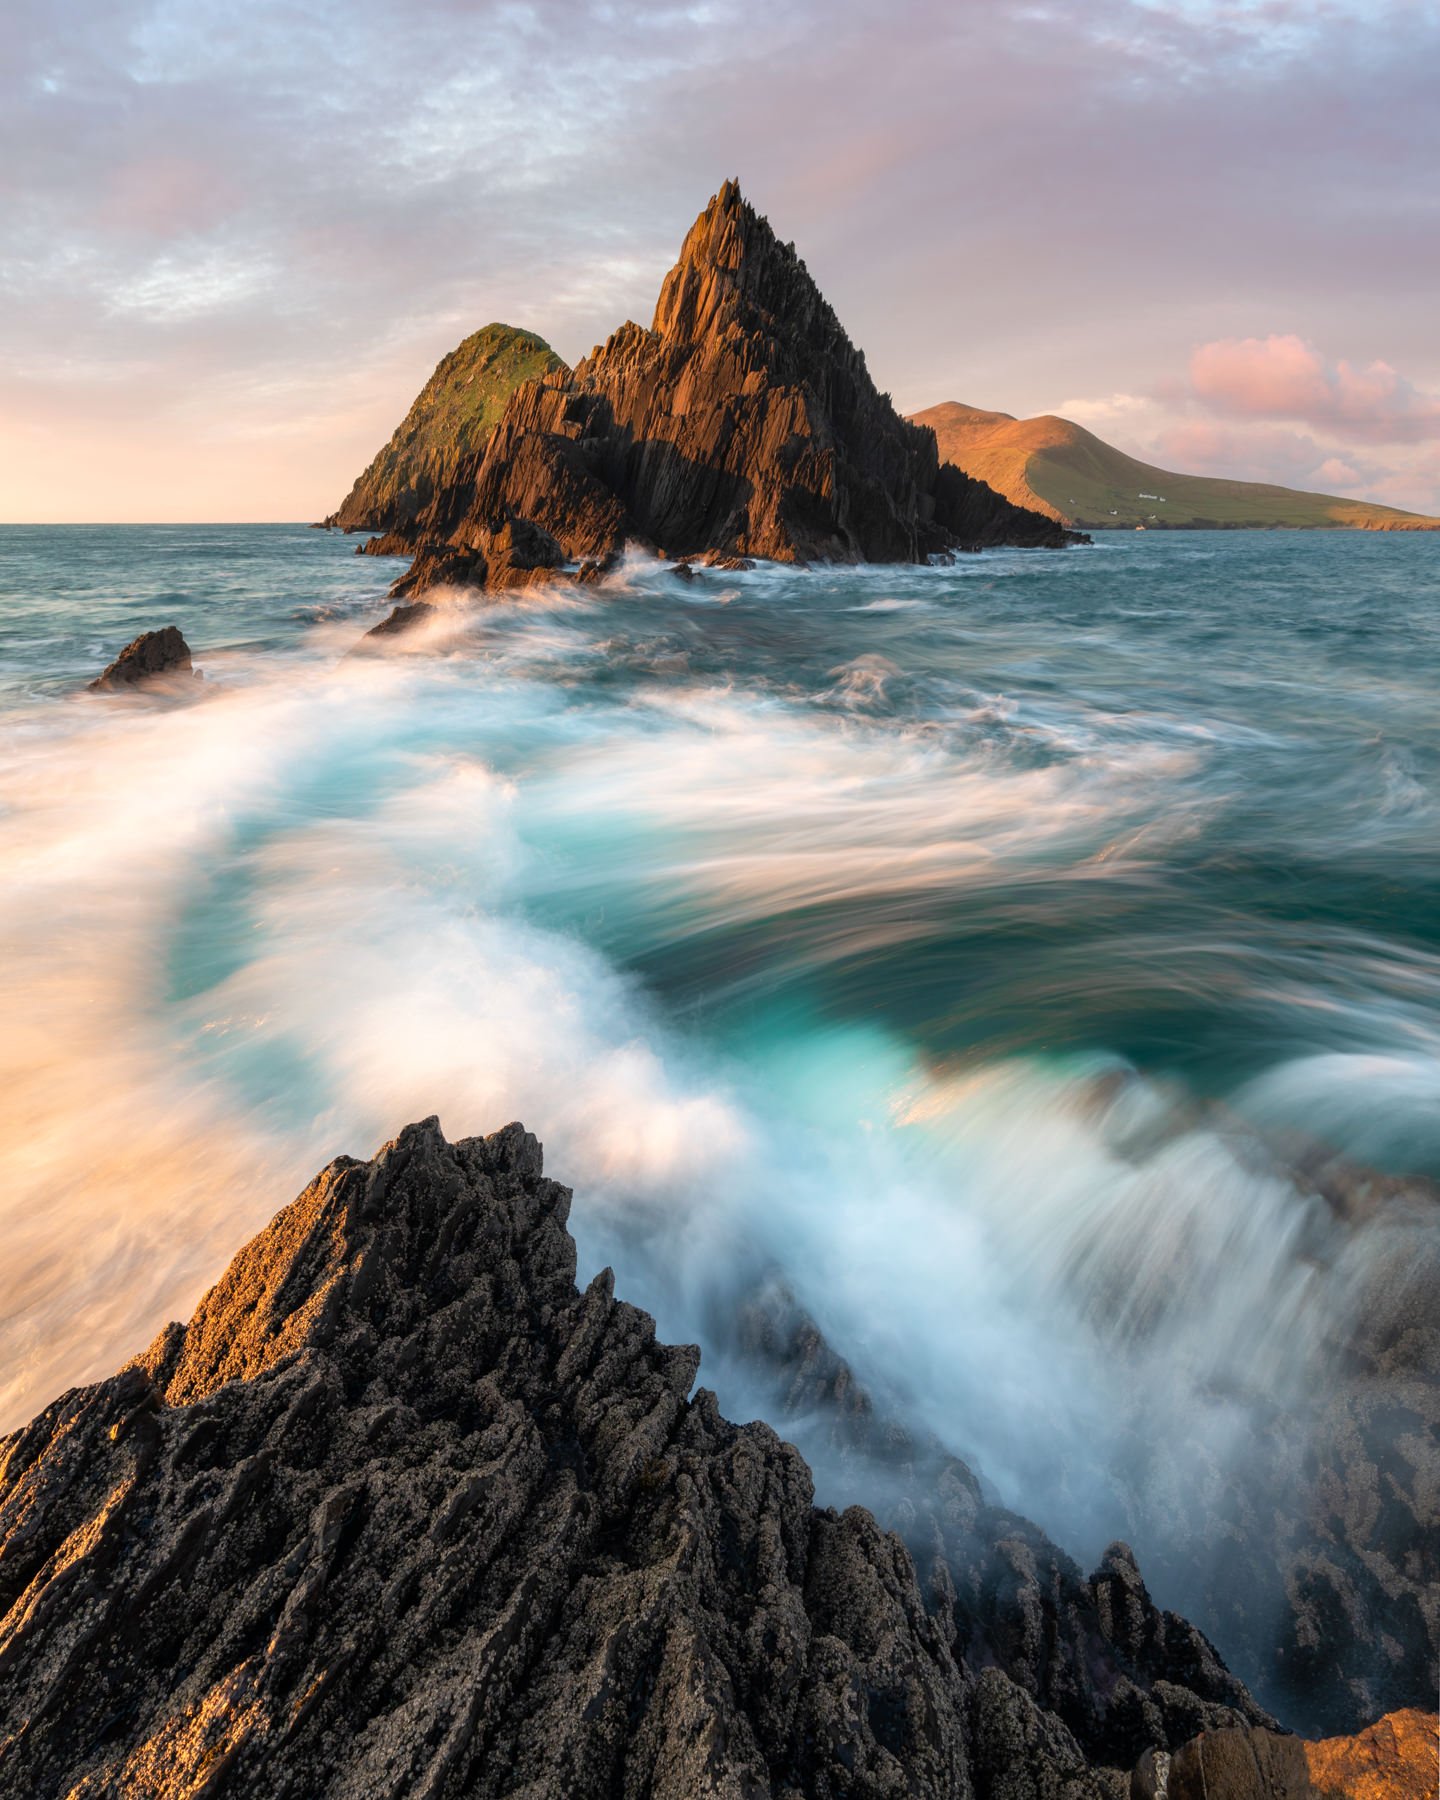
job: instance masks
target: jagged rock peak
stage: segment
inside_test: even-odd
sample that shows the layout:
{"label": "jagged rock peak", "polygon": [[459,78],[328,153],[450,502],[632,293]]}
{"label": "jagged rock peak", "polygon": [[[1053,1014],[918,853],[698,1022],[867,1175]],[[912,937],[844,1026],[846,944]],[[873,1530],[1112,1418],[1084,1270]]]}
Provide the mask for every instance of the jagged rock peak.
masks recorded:
{"label": "jagged rock peak", "polygon": [[849,344],[838,320],[791,244],[782,244],[768,221],[744,199],[737,181],[731,179],[713,197],[687,233],[678,260],[663,282],[651,329],[662,336],[686,342],[720,332],[743,311],[749,323],[763,323],[772,331],[809,334],[821,323],[827,335]]}
{"label": "jagged rock peak", "polygon": [[[1131,1561],[1117,1551],[1091,1590],[1059,1591],[1009,1519],[1004,1574],[975,1593],[974,1665],[963,1654],[956,1613],[977,1575],[935,1561],[923,1587],[910,1551],[863,1510],[817,1511],[805,1463],[765,1425],[731,1426],[694,1382],[699,1353],[658,1343],[651,1318],[616,1299],[608,1270],[577,1292],[568,1190],[543,1176],[539,1143],[519,1126],[449,1144],[433,1118],[407,1128],[369,1164],[340,1157],[239,1254],[193,1315],[110,1380],[68,1392],[0,1446],[0,1800],[117,1795],[427,1796],[689,1800],[696,1794],[999,1800],[1030,1794],[1121,1800],[1126,1782],[1096,1763],[1259,1717],[1174,1620],[1155,1614]],[[1090,1746],[1038,1697],[1063,1692]]]}

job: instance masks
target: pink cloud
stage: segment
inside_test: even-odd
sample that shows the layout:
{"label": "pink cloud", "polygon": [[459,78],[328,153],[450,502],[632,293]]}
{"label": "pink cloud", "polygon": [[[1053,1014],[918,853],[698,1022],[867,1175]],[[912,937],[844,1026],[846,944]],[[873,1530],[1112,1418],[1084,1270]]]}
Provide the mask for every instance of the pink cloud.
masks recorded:
{"label": "pink cloud", "polygon": [[1164,466],[1190,473],[1295,486],[1319,466],[1327,450],[1312,437],[1278,425],[1233,426],[1210,420],[1188,418],[1177,420],[1157,433],[1149,446],[1151,456]]}
{"label": "pink cloud", "polygon": [[1340,456],[1330,456],[1315,469],[1316,478],[1331,487],[1357,488],[1364,479],[1360,471]]}
{"label": "pink cloud", "polygon": [[1190,361],[1190,382],[1193,396],[1221,416],[1292,420],[1373,442],[1417,442],[1440,436],[1440,397],[1422,391],[1381,360],[1362,367],[1346,361],[1328,362],[1316,347],[1294,334],[1273,334],[1267,337],[1217,340],[1196,347]]}
{"label": "pink cloud", "polygon": [[1440,516],[1440,438],[1423,445],[1394,445],[1375,457],[1354,455],[1341,444],[1327,442],[1288,426],[1262,420],[1250,423],[1198,418],[1190,415],[1165,422],[1144,441],[1133,445],[1136,452],[1161,467],[1194,474],[1266,483],[1368,501]]}

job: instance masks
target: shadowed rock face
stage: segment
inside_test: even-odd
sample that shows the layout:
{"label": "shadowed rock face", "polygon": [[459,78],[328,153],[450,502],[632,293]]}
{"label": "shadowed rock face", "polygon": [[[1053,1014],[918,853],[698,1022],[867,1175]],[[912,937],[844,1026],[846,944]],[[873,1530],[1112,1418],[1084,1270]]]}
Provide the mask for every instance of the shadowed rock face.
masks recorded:
{"label": "shadowed rock face", "polygon": [[[186,1327],[173,1326],[117,1377],[67,1394],[0,1447],[0,1795],[569,1796],[1048,1796],[1118,1800],[1146,1743],[1172,1749],[1193,1732],[1265,1720],[1196,1632],[1154,1609],[1123,1547],[1087,1582],[1023,1519],[983,1513],[973,1476],[953,1463],[931,1503],[936,1532],[952,1536],[922,1562],[862,1509],[816,1510],[805,1463],[765,1425],[731,1426],[693,1382],[698,1353],[657,1343],[649,1317],[614,1299],[608,1272],[577,1293],[566,1189],[541,1177],[539,1145],[519,1127],[449,1145],[433,1120],[407,1129],[369,1165],[340,1158],[240,1254]],[[806,1379],[831,1382],[839,1365],[815,1343]],[[1088,1742],[1045,1704],[1058,1694]],[[1008,1536],[985,1543],[995,1516]]]}
{"label": "shadowed rock face", "polygon": [[129,643],[99,677],[87,685],[90,692],[120,691],[167,679],[188,682],[194,675],[190,649],[179,629],[173,625],[143,633]]}
{"label": "shadowed rock face", "polygon": [[560,561],[608,561],[632,541],[684,558],[713,554],[786,560],[917,562],[937,553],[1000,544],[1058,546],[1078,539],[1041,514],[1019,508],[938,458],[933,431],[903,421],[870,379],[862,354],[853,346],[791,245],[784,245],[729,182],[695,222],[661,291],[650,330],[628,322],[572,372],[560,368],[515,390],[475,472],[455,481],[387,545],[418,552],[406,592],[456,577],[455,552],[470,556],[469,579],[494,587],[516,586],[534,565],[518,569],[496,550],[500,533],[521,522],[550,535]]}

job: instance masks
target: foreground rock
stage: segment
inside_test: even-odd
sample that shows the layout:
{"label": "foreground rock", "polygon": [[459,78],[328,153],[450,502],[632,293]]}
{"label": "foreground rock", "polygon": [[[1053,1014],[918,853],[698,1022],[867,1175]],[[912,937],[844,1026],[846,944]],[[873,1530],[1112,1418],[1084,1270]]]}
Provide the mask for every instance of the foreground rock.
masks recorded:
{"label": "foreground rock", "polygon": [[1412,1710],[1387,1716],[1355,1736],[1310,1742],[1258,1728],[1229,1728],[1202,1734],[1171,1755],[1151,1751],[1144,1754],[1131,1779],[1131,1800],[1431,1800],[1437,1789],[1437,1716]]}
{"label": "foreground rock", "polygon": [[[476,464],[465,466],[407,521],[393,521],[386,553],[408,547],[417,557],[404,592],[455,579],[459,556],[472,583],[505,589],[569,564],[607,565],[632,541],[684,560],[757,557],[782,561],[917,562],[938,554],[999,544],[1056,547],[1080,540],[1049,517],[1018,507],[938,457],[934,432],[899,418],[792,247],[781,243],[732,182],[725,185],[693,226],[662,288],[650,330],[628,322],[572,372],[560,367],[516,388]],[[552,562],[517,561],[508,552],[508,535],[541,532],[555,548]]]}
{"label": "foreground rock", "polygon": [[[341,1158],[241,1253],[186,1327],[169,1326],[142,1357],[110,1380],[66,1394],[0,1448],[0,1794],[570,1796],[843,1795],[1120,1798],[1136,1758],[1206,1732],[1265,1721],[1198,1634],[1154,1608],[1123,1549],[1087,1584],[1013,1514],[1003,1552],[1013,1579],[976,1590],[972,1572],[935,1556],[924,1568],[863,1509],[816,1510],[805,1463],[765,1425],[731,1426],[705,1390],[688,1397],[699,1355],[657,1343],[649,1318],[614,1298],[608,1272],[577,1293],[566,1189],[541,1177],[539,1145],[519,1127],[449,1146],[433,1120],[407,1129],[369,1165]],[[955,1464],[940,1509],[963,1519],[979,1500],[967,1471]],[[1045,1701],[1069,1694],[1095,1738],[1088,1747]]]}
{"label": "foreground rock", "polygon": [[157,630],[142,633],[128,644],[98,678],[88,684],[89,692],[114,692],[167,680],[182,682],[198,678],[193,669],[190,648],[177,627],[169,626]]}
{"label": "foreground rock", "polygon": [[1346,1800],[1427,1800],[1440,1790],[1440,1720],[1434,1712],[1408,1709],[1388,1715],[1356,1735],[1305,1744],[1306,1765],[1312,1785],[1322,1795],[1344,1795]]}

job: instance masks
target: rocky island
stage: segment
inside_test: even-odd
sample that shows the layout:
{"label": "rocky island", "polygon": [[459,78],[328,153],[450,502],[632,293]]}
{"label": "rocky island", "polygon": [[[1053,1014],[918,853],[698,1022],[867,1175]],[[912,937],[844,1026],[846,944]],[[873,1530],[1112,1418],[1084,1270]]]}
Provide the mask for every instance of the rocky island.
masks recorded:
{"label": "rocky island", "polygon": [[443,397],[456,386],[447,358],[397,434],[329,523],[382,532],[367,548],[415,559],[394,592],[410,596],[444,583],[505,590],[558,576],[592,579],[634,544],[677,561],[764,558],[785,562],[907,562],[994,545],[1060,547],[1083,539],[1042,513],[1015,505],[939,457],[933,430],[903,420],[881,392],[798,255],[744,199],[734,181],[724,185],[693,225],[660,293],[651,327],[626,323],[572,371],[557,363],[525,375],[526,354],[541,362],[551,354],[538,338],[491,337],[487,381],[516,377],[492,430],[486,412],[461,435],[445,431]]}

